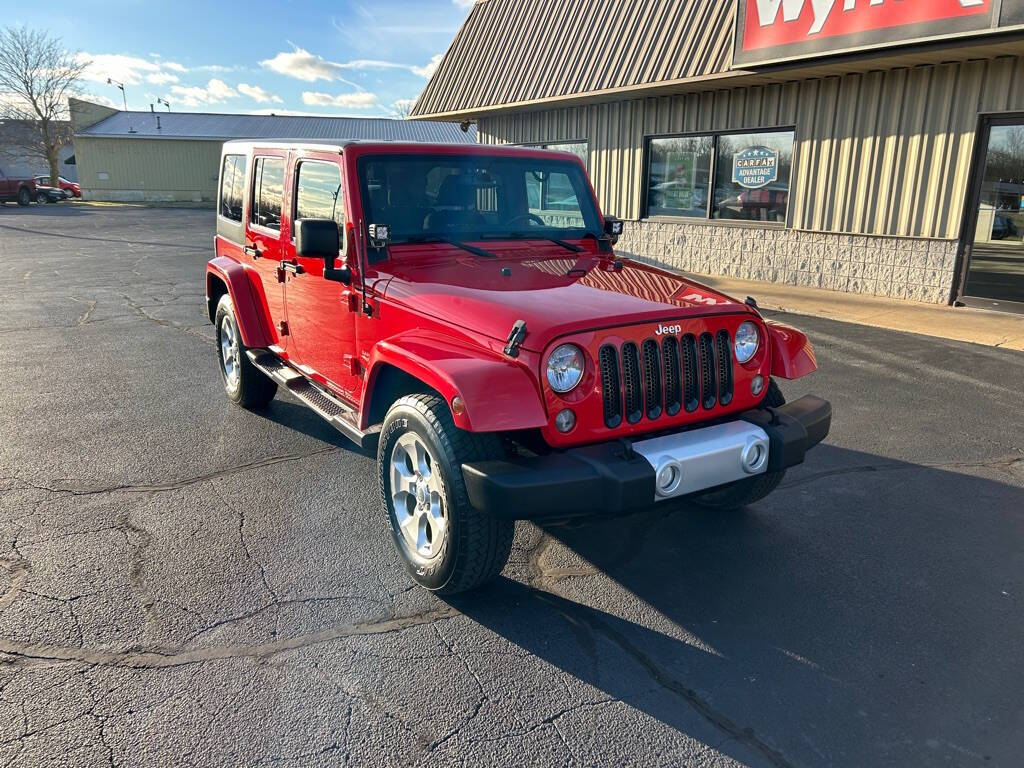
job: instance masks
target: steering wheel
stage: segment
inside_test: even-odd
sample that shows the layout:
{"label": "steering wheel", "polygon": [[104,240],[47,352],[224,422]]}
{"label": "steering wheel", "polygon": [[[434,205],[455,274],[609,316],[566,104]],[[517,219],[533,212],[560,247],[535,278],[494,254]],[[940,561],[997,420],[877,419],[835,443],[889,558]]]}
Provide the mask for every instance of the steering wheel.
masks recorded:
{"label": "steering wheel", "polygon": [[520,214],[507,221],[504,226],[512,227],[515,224],[521,220],[531,221],[542,227],[547,226],[545,221],[538,215],[530,213],[526,213],[524,214]]}

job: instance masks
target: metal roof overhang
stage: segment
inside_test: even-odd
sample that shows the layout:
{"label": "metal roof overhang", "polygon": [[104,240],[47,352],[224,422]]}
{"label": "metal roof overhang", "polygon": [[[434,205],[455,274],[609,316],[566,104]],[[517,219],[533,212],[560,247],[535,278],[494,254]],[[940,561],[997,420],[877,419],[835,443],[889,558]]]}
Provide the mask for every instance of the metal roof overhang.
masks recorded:
{"label": "metal roof overhang", "polygon": [[901,68],[907,68],[939,63],[1024,55],[1024,25],[985,32],[948,36],[910,45],[904,43],[865,51],[852,50],[842,53],[746,70],[739,69],[708,75],[543,98],[512,103],[476,107],[433,114],[415,115],[411,120],[468,121],[514,111],[535,111],[614,101],[701,92],[742,86],[761,85]]}

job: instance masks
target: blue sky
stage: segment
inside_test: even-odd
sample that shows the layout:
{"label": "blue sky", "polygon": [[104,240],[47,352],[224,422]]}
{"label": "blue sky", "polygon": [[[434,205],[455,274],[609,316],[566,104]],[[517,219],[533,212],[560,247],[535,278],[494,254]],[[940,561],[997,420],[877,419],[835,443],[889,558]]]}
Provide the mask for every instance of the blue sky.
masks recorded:
{"label": "blue sky", "polygon": [[396,106],[417,96],[471,8],[473,0],[305,0],[236,2],[144,0],[88,0],[84,2],[29,3],[0,0],[0,23],[42,28],[63,39],[65,46],[92,61],[83,89],[85,95],[121,108],[121,91],[105,83],[108,76],[125,83],[129,109],[146,109],[160,97],[169,100],[173,111],[305,113],[331,115],[384,116],[395,113]]}

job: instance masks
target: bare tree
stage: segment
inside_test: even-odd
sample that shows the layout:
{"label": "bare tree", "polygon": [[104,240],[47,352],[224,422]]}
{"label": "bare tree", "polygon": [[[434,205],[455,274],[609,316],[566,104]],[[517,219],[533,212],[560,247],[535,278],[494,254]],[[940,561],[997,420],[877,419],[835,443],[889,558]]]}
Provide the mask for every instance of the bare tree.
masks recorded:
{"label": "bare tree", "polygon": [[53,184],[59,175],[58,150],[71,140],[67,98],[77,92],[79,80],[88,63],[63,47],[60,40],[43,31],[31,30],[25,27],[6,27],[0,31],[0,117],[21,122],[28,130],[10,131],[12,137],[25,151],[43,159],[48,163]]}
{"label": "bare tree", "polygon": [[398,119],[409,119],[415,104],[415,99],[400,99],[395,101],[392,108],[393,116]]}

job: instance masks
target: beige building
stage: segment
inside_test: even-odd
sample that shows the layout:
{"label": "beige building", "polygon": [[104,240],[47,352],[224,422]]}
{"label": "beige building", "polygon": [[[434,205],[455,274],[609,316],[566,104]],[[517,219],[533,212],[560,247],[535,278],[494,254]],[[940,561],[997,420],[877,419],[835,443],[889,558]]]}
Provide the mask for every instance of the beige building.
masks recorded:
{"label": "beige building", "polygon": [[85,200],[136,202],[192,202],[214,205],[222,144],[228,139],[397,140],[455,143],[477,143],[475,127],[465,132],[457,125],[446,122],[414,122],[381,118],[315,117],[159,112],[126,112],[74,99],[70,101],[77,169]]}
{"label": "beige building", "polygon": [[479,0],[413,110],[416,118],[474,122],[482,142],[540,145],[574,151],[585,158],[604,211],[631,221],[619,250],[675,269],[937,303],[959,302],[1024,312],[1024,0],[835,0],[831,4],[799,0]]}

